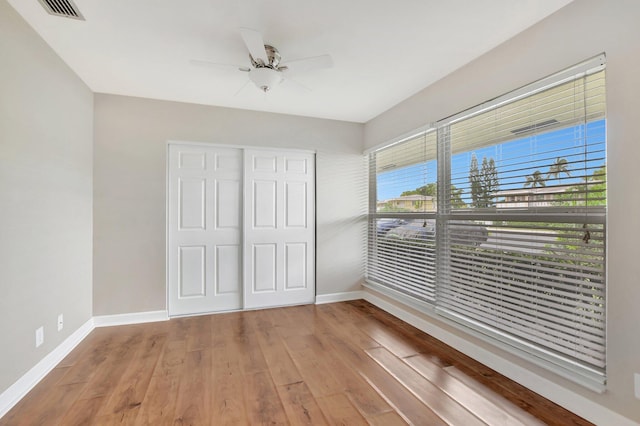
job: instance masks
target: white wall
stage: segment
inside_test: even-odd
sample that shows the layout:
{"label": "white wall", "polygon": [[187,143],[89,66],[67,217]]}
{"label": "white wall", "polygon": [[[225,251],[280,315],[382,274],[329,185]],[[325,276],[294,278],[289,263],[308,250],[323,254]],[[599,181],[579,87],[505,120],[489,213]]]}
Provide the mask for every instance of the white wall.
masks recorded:
{"label": "white wall", "polygon": [[[0,302],[0,394],[91,317],[92,301],[92,126],[93,94],[5,1],[0,1],[0,287],[2,291]],[[35,328],[44,325],[45,337],[44,345],[35,349]],[[61,312],[64,316],[64,330],[57,332],[57,316]]]}
{"label": "white wall", "polygon": [[364,166],[361,153],[363,148],[363,125],[343,122],[110,95],[95,94],[94,202],[94,315],[101,315],[159,310],[166,310],[165,245],[166,142],[172,140],[308,149],[317,150],[317,294],[358,290],[363,276],[366,196]]}
{"label": "white wall", "polygon": [[534,81],[603,52],[607,55],[608,180],[609,186],[608,235],[608,265],[607,326],[608,390],[603,396],[592,393],[543,372],[539,373],[592,400],[636,421],[640,421],[640,401],[634,398],[633,373],[640,372],[640,335],[637,328],[640,323],[640,285],[638,281],[640,274],[640,194],[637,183],[637,173],[640,156],[640,84],[640,2],[633,0],[619,0],[608,2],[597,0],[578,0],[495,49],[367,123],[365,127],[365,146],[371,147],[429,122],[433,122]]}

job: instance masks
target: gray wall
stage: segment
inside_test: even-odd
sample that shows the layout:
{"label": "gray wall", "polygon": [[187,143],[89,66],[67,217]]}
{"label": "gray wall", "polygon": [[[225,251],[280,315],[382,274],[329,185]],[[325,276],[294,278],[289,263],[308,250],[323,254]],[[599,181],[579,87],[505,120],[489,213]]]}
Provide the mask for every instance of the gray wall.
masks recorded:
{"label": "gray wall", "polygon": [[[92,128],[93,94],[5,1],[0,1],[0,286],[2,293],[0,300],[0,394],[92,316]],[[45,341],[43,346],[35,349],[35,328],[44,325]],[[57,332],[57,316],[62,312],[65,322],[63,331]]]}
{"label": "gray wall", "polygon": [[438,120],[492,98],[603,52],[607,55],[608,182],[609,186],[608,231],[608,390],[603,396],[591,393],[545,373],[540,374],[636,421],[640,421],[640,401],[634,398],[633,373],[640,372],[640,335],[637,328],[640,323],[640,286],[638,282],[640,275],[640,193],[637,182],[640,153],[640,87],[637,82],[640,75],[640,3],[636,0],[619,0],[612,2],[597,0],[576,1],[502,45],[369,122],[365,127],[365,146],[371,147],[426,123]]}
{"label": "gray wall", "polygon": [[317,294],[358,290],[363,276],[365,227],[364,215],[366,206],[365,171],[361,153],[363,148],[363,125],[343,122],[119,96],[95,94],[94,194],[94,315],[100,315],[161,310],[166,309],[165,257],[166,159],[167,141],[173,140],[317,150]]}

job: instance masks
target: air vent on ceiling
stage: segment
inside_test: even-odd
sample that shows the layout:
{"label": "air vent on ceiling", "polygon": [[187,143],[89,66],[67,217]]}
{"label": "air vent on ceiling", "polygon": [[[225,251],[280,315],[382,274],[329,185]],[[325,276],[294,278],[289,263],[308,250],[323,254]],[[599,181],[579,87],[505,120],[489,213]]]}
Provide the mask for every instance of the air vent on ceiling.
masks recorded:
{"label": "air vent on ceiling", "polygon": [[57,16],[69,18],[74,19],[85,20],[85,19],[76,6],[72,0],[38,0],[49,14]]}

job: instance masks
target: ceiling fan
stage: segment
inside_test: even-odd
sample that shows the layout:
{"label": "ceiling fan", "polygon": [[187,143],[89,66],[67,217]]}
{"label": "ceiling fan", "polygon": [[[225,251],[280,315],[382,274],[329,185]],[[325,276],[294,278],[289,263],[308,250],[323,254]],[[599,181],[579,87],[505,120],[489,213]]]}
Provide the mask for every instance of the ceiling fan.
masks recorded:
{"label": "ceiling fan", "polygon": [[277,48],[271,45],[265,44],[261,33],[252,29],[240,28],[240,33],[245,44],[249,52],[249,57],[251,66],[245,66],[222,64],[208,61],[198,60],[192,60],[191,62],[198,65],[213,66],[235,67],[240,71],[248,73],[250,80],[262,91],[266,93],[292,75],[314,70],[333,67],[333,62],[331,56],[326,54],[318,56],[289,61],[285,63],[281,63],[281,56]]}

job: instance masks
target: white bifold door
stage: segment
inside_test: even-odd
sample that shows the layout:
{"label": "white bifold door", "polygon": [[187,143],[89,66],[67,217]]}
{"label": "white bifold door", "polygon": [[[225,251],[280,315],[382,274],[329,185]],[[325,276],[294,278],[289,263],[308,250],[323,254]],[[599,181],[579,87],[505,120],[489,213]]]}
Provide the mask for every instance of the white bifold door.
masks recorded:
{"label": "white bifold door", "polygon": [[296,304],[313,303],[315,299],[315,266],[314,154],[292,151],[243,149],[204,145],[170,144],[168,156],[168,301],[170,316]]}

